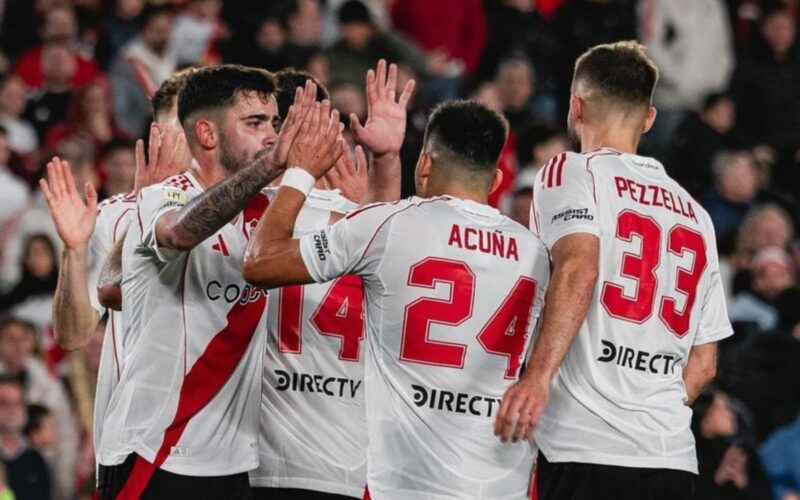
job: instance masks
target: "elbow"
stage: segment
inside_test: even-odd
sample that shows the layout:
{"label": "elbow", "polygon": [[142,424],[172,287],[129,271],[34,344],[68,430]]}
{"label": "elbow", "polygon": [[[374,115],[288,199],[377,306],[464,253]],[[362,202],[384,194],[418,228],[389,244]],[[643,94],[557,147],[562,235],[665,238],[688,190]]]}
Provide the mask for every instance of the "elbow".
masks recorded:
{"label": "elbow", "polygon": [[[53,332],[56,343],[63,349],[68,352],[75,351],[85,346],[88,342],[89,336],[71,335],[67,333],[55,326]],[[84,340],[80,341],[82,337]]]}
{"label": "elbow", "polygon": [[122,294],[119,286],[109,284],[107,285],[98,286],[97,291],[100,304],[109,309],[117,311],[122,311]]}
{"label": "elbow", "polygon": [[277,286],[275,283],[274,278],[269,271],[274,266],[268,265],[264,265],[264,262],[248,253],[245,256],[243,263],[243,277],[250,284],[264,288],[273,288]]}
{"label": "elbow", "polygon": [[704,386],[709,384],[716,378],[717,374],[717,364],[715,359],[714,362],[709,363],[704,370]]}

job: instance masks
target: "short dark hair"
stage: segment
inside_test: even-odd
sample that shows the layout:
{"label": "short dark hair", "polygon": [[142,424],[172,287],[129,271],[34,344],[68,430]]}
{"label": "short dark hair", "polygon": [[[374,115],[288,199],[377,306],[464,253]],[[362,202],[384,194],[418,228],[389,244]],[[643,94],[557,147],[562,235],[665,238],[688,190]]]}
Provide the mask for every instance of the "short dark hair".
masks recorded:
{"label": "short dark hair", "polygon": [[279,113],[282,120],[286,118],[289,108],[294,101],[295,91],[297,87],[304,87],[306,80],[310,80],[317,85],[316,101],[322,101],[329,98],[329,92],[314,76],[305,71],[297,70],[293,68],[287,68],[275,73],[278,88],[277,90],[276,97]]}
{"label": "short dark hair", "polygon": [[171,3],[154,4],[154,3],[147,2],[144,8],[138,17],[137,22],[139,30],[143,30],[149,23],[152,19],[159,15],[165,14],[171,16],[175,16],[175,10]]}
{"label": "short dark hair", "polygon": [[601,97],[613,103],[631,106],[650,106],[654,89],[658,79],[658,69],[647,54],[643,45],[635,41],[623,41],[610,44],[597,45],[580,56],[576,62],[573,80],[573,85],[582,80],[589,84],[591,88],[599,92]]}
{"label": "short dark hair", "polygon": [[352,23],[372,23],[372,16],[367,6],[361,0],[346,0],[340,7],[338,13],[338,20],[341,25],[346,25]]}
{"label": "short dark hair", "polygon": [[190,67],[174,73],[166,80],[162,83],[151,98],[151,103],[153,110],[153,115],[156,119],[160,115],[169,112],[173,105],[177,100],[180,93],[183,89],[189,76],[200,70],[198,68]]}
{"label": "short dark hair", "polygon": [[132,140],[125,137],[116,137],[102,145],[100,157],[103,161],[107,156],[116,151],[122,149],[133,151],[135,150],[135,142]]}
{"label": "short dark hair", "polygon": [[28,421],[23,428],[23,433],[27,438],[34,432],[40,429],[45,418],[53,414],[50,409],[42,405],[36,404],[31,404],[27,406]]}
{"label": "short dark hair", "polygon": [[456,100],[442,103],[433,110],[427,124],[424,143],[424,150],[432,155],[436,164],[437,160],[444,164],[465,169],[472,173],[493,173],[500,154],[506,142],[508,134],[508,122],[501,114],[475,101]]}
{"label": "short dark hair", "polygon": [[246,92],[254,92],[263,96],[275,95],[277,86],[275,78],[269,71],[237,65],[227,64],[214,67],[203,68],[188,76],[184,88],[179,94],[178,105],[178,114],[181,124],[187,129],[185,122],[188,117],[196,111],[227,107],[233,103],[239,93]]}

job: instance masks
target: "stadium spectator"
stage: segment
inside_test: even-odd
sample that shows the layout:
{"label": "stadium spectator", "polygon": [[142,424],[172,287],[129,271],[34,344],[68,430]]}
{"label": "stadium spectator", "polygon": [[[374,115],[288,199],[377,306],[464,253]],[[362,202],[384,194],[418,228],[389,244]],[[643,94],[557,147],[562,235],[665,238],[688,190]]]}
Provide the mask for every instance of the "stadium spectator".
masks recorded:
{"label": "stadium spectator", "polygon": [[692,425],[696,438],[699,474],[695,492],[696,498],[706,500],[728,500],[769,499],[771,495],[770,484],[762,465],[758,453],[753,447],[754,442],[745,425],[747,418],[741,405],[723,391],[711,388],[701,395],[693,406]]}
{"label": "stadium spectator", "polygon": [[13,289],[7,294],[2,295],[1,303],[4,310],[13,311],[15,315],[22,317],[42,327],[47,327],[50,323],[49,319],[53,293],[56,285],[58,274],[57,259],[53,242],[45,234],[34,234],[29,237],[25,243],[21,265],[21,279]]}
{"label": "stadium spectator", "polygon": [[71,83],[76,86],[84,85],[94,79],[98,74],[98,68],[92,60],[79,53],[77,49],[78,25],[74,10],[69,5],[56,7],[46,12],[40,32],[41,44],[33,47],[20,57],[15,66],[14,70],[23,80],[30,89],[39,89],[45,80],[42,69],[42,57],[45,47],[52,44],[58,44],[63,45],[71,51],[75,58],[76,67],[71,79]]}
{"label": "stadium spectator", "polygon": [[248,36],[240,35],[240,39],[234,41],[224,53],[227,62],[262,68],[272,71],[277,71],[283,68],[294,66],[287,46],[288,29],[285,20],[275,12],[267,12],[256,25],[252,33]]}
{"label": "stadium spectator", "polygon": [[146,4],[146,0],[112,0],[111,12],[101,22],[99,26],[99,37],[95,53],[96,63],[106,71],[120,49],[137,35],[139,27],[138,20]]}
{"label": "stadium spectator", "polygon": [[530,62],[524,56],[514,55],[502,61],[499,65],[494,79],[500,100],[501,108],[515,136],[522,130],[530,126],[534,119],[531,109],[531,99],[534,93],[535,81],[534,69]]}
{"label": "stadium spectator", "polygon": [[751,267],[751,280],[750,289],[736,294],[730,306],[729,315],[732,322],[754,323],[760,332],[768,332],[778,327],[778,312],[775,306],[775,300],[794,284],[794,268],[791,259],[784,249],[778,247],[768,247],[758,252],[753,259]]}
{"label": "stadium spectator", "polygon": [[331,81],[348,81],[357,85],[363,93],[364,85],[362,76],[370,69],[375,67],[379,59],[385,59],[398,64],[404,63],[409,65],[419,74],[426,74],[428,61],[425,54],[398,35],[388,30],[383,32],[374,22],[366,6],[358,0],[349,0],[340,7],[338,18],[341,28],[341,38],[324,52],[330,61]]}
{"label": "stadium spectator", "polygon": [[752,208],[758,194],[758,173],[752,155],[747,152],[721,152],[714,157],[711,167],[714,177],[714,186],[701,199],[713,222],[718,242],[733,241],[735,232],[739,227],[748,211]]}
{"label": "stadium spectator", "polygon": [[727,9],[724,0],[645,0],[638,3],[638,24],[639,38],[647,46],[649,54],[660,69],[659,82],[654,95],[654,103],[659,115],[653,129],[648,135],[648,146],[656,153],[662,152],[674,131],[688,112],[699,107],[708,93],[726,91],[734,65],[734,55]]}
{"label": "stadium spectator", "polygon": [[99,161],[99,171],[105,178],[101,192],[101,198],[106,198],[117,194],[128,193],[133,189],[136,166],[134,143],[127,139],[113,139],[104,145]]}
{"label": "stadium spectator", "polygon": [[749,213],[742,223],[737,236],[734,266],[738,271],[748,269],[754,256],[763,249],[770,247],[786,249],[793,237],[794,231],[791,219],[784,209],[774,204],[763,204]]}
{"label": "stadium spectator", "polygon": [[[555,66],[561,59],[561,45],[553,30],[552,24],[541,16],[537,3],[527,0],[501,0],[484,2],[488,26],[487,41],[477,76],[481,80],[491,79],[496,73],[498,64],[511,54],[517,52],[524,54],[533,64],[536,77],[537,95],[551,106],[555,106],[558,87],[557,75],[560,69]],[[553,108],[550,112],[557,113]]]}
{"label": "stadium spectator", "polygon": [[66,47],[62,45],[49,45],[43,49],[41,60],[42,64],[43,82],[39,89],[33,92],[28,99],[28,104],[23,116],[34,126],[39,142],[43,143],[47,133],[52,125],[66,118],[74,87],[71,82],[76,66],[76,59],[74,54]]}
{"label": "stadium spectator", "polygon": [[[342,81],[340,82],[333,82],[329,87],[331,105],[333,109],[339,110],[344,123],[349,123],[349,117],[351,113],[355,113],[363,123],[366,116],[366,103],[363,94],[360,89],[356,84],[349,81]],[[343,132],[349,135],[349,127]]]}
{"label": "stadium spectator", "polygon": [[92,153],[95,158],[99,156],[105,144],[114,139],[126,138],[130,136],[117,122],[113,113],[113,103],[112,88],[107,79],[101,77],[78,90],[70,103],[66,118],[62,121],[53,125],[49,130],[45,139],[45,149],[52,150],[57,148],[61,142],[70,139],[79,139],[89,142],[92,146]]}
{"label": "stadium spectator", "polygon": [[714,156],[721,151],[726,150],[741,149],[744,145],[736,129],[736,106],[728,95],[721,93],[713,93],[707,96],[697,112],[689,114],[673,133],[664,154],[665,164],[672,176],[695,197],[701,197],[712,185],[712,176],[711,167]]}
{"label": "stadium spectator", "polygon": [[222,5],[221,0],[187,0],[185,9],[176,16],[170,42],[170,46],[179,67],[190,65],[202,65],[218,63],[220,59],[217,42],[227,36],[227,28],[220,16]]}
{"label": "stadium spectator", "polygon": [[[0,471],[0,475],[7,479],[7,484],[17,499],[23,500],[48,500],[52,499],[51,484],[51,478],[44,459],[38,452],[27,443],[22,432],[27,418],[22,383],[14,377],[4,375],[0,377],[0,469],[4,466],[7,471],[7,477]],[[3,488],[5,481],[0,481],[0,498],[9,498],[3,495]]]}
{"label": "stadium spectator", "polygon": [[404,0],[391,3],[391,15],[394,26],[397,31],[425,50],[429,58],[433,72],[432,78],[427,81],[423,89],[427,94],[427,100],[432,103],[457,98],[460,85],[463,77],[474,75],[477,71],[486,41],[486,23],[481,0],[441,0],[434,2],[426,0]]}
{"label": "stadium spectator", "polygon": [[737,104],[739,122],[754,142],[768,145],[778,153],[778,163],[773,173],[773,184],[776,189],[787,191],[796,198],[800,192],[797,187],[800,178],[794,165],[800,146],[800,56],[796,46],[797,20],[789,9],[780,8],[768,11],[761,24],[761,35],[747,55],[741,59],[732,82],[732,91]]}
{"label": "stadium spectator", "polygon": [[10,171],[8,167],[8,163],[10,156],[7,133],[4,127],[0,126],[0,190],[3,194],[3,201],[0,205],[0,242],[3,238],[3,235],[11,222],[16,216],[20,215],[21,211],[26,205],[29,199],[29,189],[28,185]]}
{"label": "stadium spectator", "polygon": [[61,384],[49,374],[46,367],[34,354],[36,343],[36,334],[34,325],[13,317],[0,321],[0,374],[14,377],[22,383],[25,401],[29,404],[39,404],[50,409],[57,418],[59,439],[55,463],[53,480],[55,497],[67,499],[75,492],[76,480],[76,463],[78,447],[78,435],[69,400]]}
{"label": "stadium spectator", "polygon": [[[557,98],[559,105],[559,117],[566,117],[568,109],[568,95],[575,59],[587,49],[598,44],[632,39],[636,39],[636,28],[634,10],[630,3],[616,0],[565,0],[557,11],[553,20],[553,27],[562,47],[561,57],[555,67],[559,70],[558,81],[559,94]],[[564,124],[561,118],[558,124]]]}
{"label": "stadium spectator", "polygon": [[175,56],[169,46],[169,42],[173,28],[174,14],[170,3],[158,6],[148,5],[140,15],[140,27],[138,35],[121,48],[109,70],[113,90],[114,102],[113,110],[115,119],[122,129],[131,137],[137,137],[143,134],[151,118],[149,96],[153,94],[160,84],[170,76],[177,68]]}
{"label": "stadium spectator", "polygon": [[27,120],[21,117],[27,105],[26,89],[22,80],[17,75],[8,75],[0,80],[0,125],[4,126],[7,132],[8,145],[12,151],[22,155],[28,155],[38,150],[38,140],[35,130]]}
{"label": "stadium spectator", "polygon": [[293,0],[293,7],[286,17],[288,42],[288,48],[292,52],[295,64],[302,65],[307,61],[309,55],[319,49],[321,45],[323,26],[323,3],[319,0]]}
{"label": "stadium spectator", "polygon": [[800,497],[800,414],[792,424],[781,428],[771,435],[761,447],[760,451],[767,473],[771,479],[775,498],[782,500],[795,500]]}

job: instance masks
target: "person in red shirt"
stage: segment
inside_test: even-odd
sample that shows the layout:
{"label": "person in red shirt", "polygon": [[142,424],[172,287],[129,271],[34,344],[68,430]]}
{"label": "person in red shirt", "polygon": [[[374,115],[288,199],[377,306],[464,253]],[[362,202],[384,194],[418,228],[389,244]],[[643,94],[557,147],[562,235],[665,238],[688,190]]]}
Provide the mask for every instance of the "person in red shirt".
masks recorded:
{"label": "person in red shirt", "polygon": [[76,62],[76,67],[71,80],[72,85],[77,86],[85,85],[96,77],[99,71],[94,61],[81,55],[75,47],[77,43],[78,33],[77,19],[73,10],[68,7],[59,7],[49,11],[44,18],[40,33],[42,43],[33,47],[22,55],[14,68],[14,72],[19,75],[30,89],[39,89],[43,84],[45,79],[42,69],[42,55],[45,45],[60,44],[68,46],[75,56]]}

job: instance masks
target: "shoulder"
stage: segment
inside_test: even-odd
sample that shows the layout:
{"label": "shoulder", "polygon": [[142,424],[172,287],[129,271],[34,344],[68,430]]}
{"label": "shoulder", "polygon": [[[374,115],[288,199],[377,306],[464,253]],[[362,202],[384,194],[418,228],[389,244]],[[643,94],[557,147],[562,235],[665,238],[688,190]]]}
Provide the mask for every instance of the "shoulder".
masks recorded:
{"label": "shoulder", "polygon": [[589,161],[599,154],[607,154],[600,152],[595,152],[584,154],[567,151],[554,156],[540,169],[537,175],[537,183],[541,188],[546,189],[557,188],[576,179],[590,175],[589,167]]}
{"label": "shoulder", "polygon": [[167,188],[172,188],[180,190],[185,192],[191,189],[197,189],[197,187],[192,179],[188,176],[184,174],[180,174],[168,178],[163,181],[160,185]]}
{"label": "shoulder", "polygon": [[344,218],[348,220],[357,218],[377,218],[390,219],[397,215],[407,212],[412,212],[426,208],[431,205],[451,200],[451,198],[446,196],[442,196],[427,198],[420,198],[415,196],[388,203],[375,203],[363,206],[349,212]]}
{"label": "shoulder", "polygon": [[105,199],[98,206],[98,222],[111,219],[116,219],[123,213],[135,207],[136,199],[136,195],[132,192],[128,193],[118,194]]}

